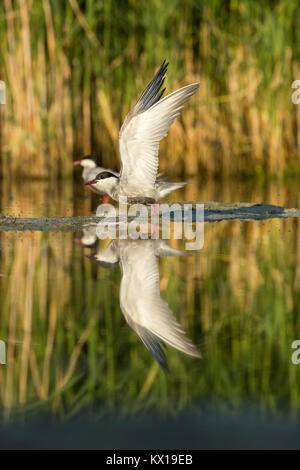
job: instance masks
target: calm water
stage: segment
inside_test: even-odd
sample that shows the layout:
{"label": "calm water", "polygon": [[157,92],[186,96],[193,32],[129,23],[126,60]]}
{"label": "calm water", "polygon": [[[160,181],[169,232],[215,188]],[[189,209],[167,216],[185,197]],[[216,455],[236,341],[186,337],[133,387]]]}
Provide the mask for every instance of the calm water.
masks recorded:
{"label": "calm water", "polygon": [[[295,418],[300,411],[300,366],[292,363],[292,342],[300,337],[300,228],[298,219],[274,219],[262,221],[228,221],[205,224],[204,248],[183,257],[184,241],[170,239],[167,246],[150,245],[142,241],[130,246],[125,243],[111,249],[108,241],[99,241],[89,232],[0,232],[0,297],[1,307],[0,339],[6,343],[6,365],[0,365],[0,394],[1,412],[7,422],[18,415],[41,416],[46,412],[63,419],[75,415],[101,414],[111,411],[132,416],[140,412],[174,417],[180,412],[188,410],[198,413],[208,404],[219,414],[237,412],[244,408],[279,414],[283,411]],[[88,191],[74,194],[71,181],[52,187],[48,183],[28,182],[21,185],[2,186],[1,214],[18,217],[90,215],[97,205],[97,200],[92,200]],[[265,185],[251,182],[211,183],[192,185],[173,196],[173,200],[216,201],[229,202],[246,201],[300,207],[296,183]],[[127,304],[127,323],[120,306],[120,284],[126,273],[131,282],[124,287],[132,293],[136,289],[136,301],[149,302],[154,316],[157,305],[169,305],[168,315],[158,324],[169,339],[176,330],[175,317],[180,325],[181,349],[200,350],[202,358],[192,357],[170,346],[165,347],[165,359],[142,330],[138,331],[131,322]],[[159,291],[151,304],[147,284],[154,274],[159,275]],[[163,365],[168,365],[169,373],[165,374],[153,356]],[[138,335],[142,335],[153,354],[147,350]],[[119,263],[123,263],[123,276]]]}

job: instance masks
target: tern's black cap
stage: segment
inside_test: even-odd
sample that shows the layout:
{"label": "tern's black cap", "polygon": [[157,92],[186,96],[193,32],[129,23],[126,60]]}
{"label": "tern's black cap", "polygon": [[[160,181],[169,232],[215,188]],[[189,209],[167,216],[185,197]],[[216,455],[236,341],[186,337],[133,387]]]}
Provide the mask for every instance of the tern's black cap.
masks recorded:
{"label": "tern's black cap", "polygon": [[99,180],[109,178],[111,177],[118,178],[115,174],[109,171],[102,171],[104,172],[100,172],[95,178],[95,180]]}
{"label": "tern's black cap", "polygon": [[89,155],[85,155],[82,159],[83,160],[88,159],[94,161],[96,164],[97,162],[97,156],[92,154],[87,154]]}

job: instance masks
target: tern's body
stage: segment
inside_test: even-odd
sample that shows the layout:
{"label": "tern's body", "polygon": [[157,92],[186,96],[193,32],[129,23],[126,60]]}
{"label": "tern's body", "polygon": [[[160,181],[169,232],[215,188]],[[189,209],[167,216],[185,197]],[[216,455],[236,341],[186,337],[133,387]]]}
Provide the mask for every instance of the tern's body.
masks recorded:
{"label": "tern's body", "polygon": [[175,183],[158,180],[155,181],[153,187],[143,192],[141,189],[125,184],[122,180],[122,178],[115,175],[111,175],[102,179],[101,176],[106,174],[107,172],[97,175],[97,183],[90,184],[100,192],[108,194],[113,200],[119,201],[120,197],[126,197],[128,203],[152,203],[160,200],[169,194],[173,191],[182,187],[188,183],[182,182],[177,182]]}
{"label": "tern's body", "polygon": [[185,183],[169,183],[157,180],[157,174],[159,163],[158,155],[160,142],[167,134],[171,125],[179,114],[184,104],[195,92],[199,88],[199,83],[195,83],[182,88],[161,99],[165,89],[161,90],[163,85],[168,64],[164,62],[155,76],[141,96],[138,102],[126,117],[119,133],[119,146],[122,168],[119,176],[110,171],[101,172],[93,179],[85,183],[93,186],[99,191],[107,193],[112,199],[117,200],[122,196],[127,197],[129,202],[153,202],[161,199],[174,190],[182,187]]}
{"label": "tern's body", "polygon": [[170,246],[164,240],[113,240],[105,250],[100,251],[93,257],[100,265],[107,266],[112,265],[119,261],[122,272],[122,278],[120,286],[120,307],[129,326],[134,330],[163,369],[167,369],[165,355],[162,347],[165,343],[191,356],[201,357],[201,353],[187,336],[171,311],[166,301],[161,298],[159,286],[159,274],[156,257],[175,256],[183,255],[184,253]]}

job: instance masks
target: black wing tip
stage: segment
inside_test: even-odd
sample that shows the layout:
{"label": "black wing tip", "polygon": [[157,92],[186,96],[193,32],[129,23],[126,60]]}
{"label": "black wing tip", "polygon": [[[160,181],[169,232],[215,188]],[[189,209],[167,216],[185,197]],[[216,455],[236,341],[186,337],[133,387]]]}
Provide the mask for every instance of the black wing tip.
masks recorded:
{"label": "black wing tip", "polygon": [[158,363],[163,373],[167,375],[170,373],[168,365],[166,361],[162,362],[164,363],[159,363],[158,361]]}
{"label": "black wing tip", "polygon": [[169,369],[164,351],[160,347],[160,352],[155,354],[151,351],[150,351],[161,369],[163,373],[167,374],[169,373]]}
{"label": "black wing tip", "polygon": [[142,340],[146,347],[158,364],[164,373],[168,373],[169,371],[166,358],[165,351],[162,349],[166,347],[165,343],[145,328],[141,328],[138,332]]}
{"label": "black wing tip", "polygon": [[157,75],[161,76],[161,78],[164,78],[167,71],[167,70],[169,63],[168,61],[167,63],[165,58],[157,73]]}
{"label": "black wing tip", "polygon": [[164,93],[166,89],[167,88],[163,88],[157,95],[153,101],[151,105],[152,106],[158,102],[160,100]]}
{"label": "black wing tip", "polygon": [[168,61],[167,63],[167,59],[164,59],[162,63],[162,66],[160,67],[166,66],[164,67],[168,67],[169,63]]}
{"label": "black wing tip", "polygon": [[165,80],[168,63],[165,59],[162,64],[152,80],[148,85],[142,94],[139,100],[139,112],[143,112],[147,110],[160,100],[164,91],[162,93],[160,90],[163,85]]}

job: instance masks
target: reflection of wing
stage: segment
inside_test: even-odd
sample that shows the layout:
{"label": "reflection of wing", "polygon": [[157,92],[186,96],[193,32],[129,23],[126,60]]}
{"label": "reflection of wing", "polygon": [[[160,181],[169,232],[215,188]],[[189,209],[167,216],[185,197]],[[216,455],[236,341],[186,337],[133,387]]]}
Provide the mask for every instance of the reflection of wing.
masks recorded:
{"label": "reflection of wing", "polygon": [[155,256],[159,257],[174,256],[188,256],[186,253],[178,249],[171,247],[168,243],[163,240],[156,240],[155,243],[154,247],[155,251]]}
{"label": "reflection of wing", "polygon": [[136,332],[154,357],[163,369],[167,369],[165,356],[161,346],[166,343],[179,350],[187,354],[197,357],[201,357],[200,353],[192,342],[186,335],[182,328],[173,315],[166,302],[160,297],[159,282],[159,275],[155,253],[155,245],[153,241],[141,240],[137,242],[120,243],[120,262],[123,274],[120,289],[120,303],[122,311],[128,323]]}
{"label": "reflection of wing", "polygon": [[160,91],[164,81],[167,66],[164,62],[152,81],[148,86],[133,109],[129,113],[126,117],[119,134],[119,144],[122,167],[120,184],[124,183],[128,186],[134,187],[144,191],[148,189],[153,190],[157,175],[159,146],[160,142],[167,134],[171,125],[179,114],[184,104],[195,92],[199,86],[199,83],[192,84],[179,89],[162,99],[160,99],[164,91]]}

